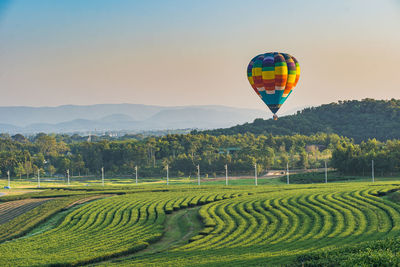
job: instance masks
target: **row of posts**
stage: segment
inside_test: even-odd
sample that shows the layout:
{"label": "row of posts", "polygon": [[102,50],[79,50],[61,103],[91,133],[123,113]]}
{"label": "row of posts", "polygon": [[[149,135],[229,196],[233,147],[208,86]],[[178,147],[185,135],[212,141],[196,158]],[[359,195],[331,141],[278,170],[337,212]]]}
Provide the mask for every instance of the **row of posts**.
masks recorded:
{"label": "row of posts", "polygon": [[[257,163],[254,164],[254,170],[255,184],[257,187],[258,183],[257,168]],[[225,164],[225,180],[227,186],[228,184],[228,166],[229,165]],[[286,168],[287,184],[290,184],[289,173],[289,165],[288,162]],[[372,160],[372,169],[371,167],[372,182],[375,182],[374,173],[374,160]],[[197,165],[197,171],[198,185],[200,185],[200,167],[201,166]],[[325,182],[326,184],[328,182],[327,177],[328,179],[327,170],[327,163],[325,160]],[[169,185],[169,167],[170,166],[166,165],[166,169],[167,179],[166,183]],[[135,179],[137,185],[138,183],[138,168],[139,167],[135,166]],[[104,186],[104,167],[101,168],[102,186]],[[70,176],[69,169],[66,171],[67,175],[67,184],[69,187],[70,183]],[[40,189],[40,172],[38,169],[37,176],[38,182],[38,186]],[[7,171],[8,181],[8,186],[10,189],[10,171]]]}

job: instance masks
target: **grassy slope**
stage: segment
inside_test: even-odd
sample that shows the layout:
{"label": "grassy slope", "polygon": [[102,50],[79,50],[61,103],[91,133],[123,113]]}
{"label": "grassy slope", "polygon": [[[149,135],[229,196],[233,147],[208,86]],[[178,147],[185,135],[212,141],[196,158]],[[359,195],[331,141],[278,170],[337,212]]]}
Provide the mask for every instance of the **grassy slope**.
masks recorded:
{"label": "grassy slope", "polygon": [[98,191],[89,192],[84,190],[65,190],[39,189],[41,190],[30,191],[24,194],[13,194],[1,197],[1,202],[12,201],[21,199],[36,198],[55,198],[50,200],[31,210],[30,210],[6,223],[0,225],[0,243],[12,239],[25,235],[34,229],[39,225],[45,223],[55,215],[56,215],[70,205],[76,202],[98,194]]}
{"label": "grassy slope", "polygon": [[[90,263],[124,255],[146,248],[148,244],[160,240],[166,215],[165,209],[175,207],[175,202],[179,201],[177,208],[185,208],[200,203],[201,196],[205,198],[217,196],[218,191],[201,188],[198,192],[200,193],[196,199],[191,196],[191,188],[187,186],[167,189],[166,187],[135,187],[126,188],[126,195],[118,195],[91,203],[68,214],[61,224],[51,230],[23,239],[15,240],[11,242],[0,244],[0,253],[4,256],[0,257],[0,265],[7,262],[16,266],[26,266],[48,264],[77,264]],[[121,193],[122,188],[104,188],[105,191]],[[34,255],[40,255],[39,259]],[[230,197],[230,193],[225,197]]]}
{"label": "grassy slope", "polygon": [[68,197],[51,200],[27,212],[4,224],[0,225],[0,243],[8,240],[22,236],[33,229],[39,224],[45,222],[49,218],[59,212],[65,207],[85,196],[74,196],[72,197]]}
{"label": "grassy slope", "polygon": [[[304,266],[381,266],[400,266],[400,238],[390,238],[383,240],[373,241],[367,242],[352,246],[336,249],[328,249],[313,253],[308,253],[297,257],[293,264],[294,265],[300,263]],[[393,192],[382,197],[383,199],[391,201],[395,203],[400,203],[400,192]]]}
{"label": "grassy slope", "polygon": [[[227,200],[206,205],[202,209],[216,205],[215,211],[220,213],[219,230],[213,230],[209,236],[192,243],[167,251],[150,255],[130,258],[117,264],[133,266],[145,266],[149,265],[166,266],[176,265],[191,266],[219,266],[223,265],[240,266],[278,265],[282,264],[301,265],[296,256],[319,249],[341,247],[361,242],[399,235],[399,224],[391,225],[390,221],[399,217],[399,206],[383,202],[369,194],[388,190],[392,185],[359,183],[351,184],[337,184],[329,185],[318,185],[314,187],[290,186],[293,190],[285,193],[277,191],[264,194],[253,189],[253,195]],[[258,203],[264,199],[275,199],[282,199],[273,202],[272,207],[278,210],[267,216],[278,215],[282,217],[274,223],[273,217],[269,218],[272,224],[265,230],[270,232],[270,237],[261,238],[265,233],[256,231],[261,226],[253,226],[237,219],[236,226],[230,224],[228,218],[236,212],[228,207],[234,203],[240,205],[247,202]],[[301,212],[298,208],[307,203],[311,207],[319,208],[320,217],[307,218],[311,210]],[[259,243],[240,245],[237,240],[251,240],[261,236]],[[291,212],[297,215],[297,219],[288,217]],[[244,210],[248,210],[250,206],[243,206]],[[310,200],[307,195],[313,191]],[[329,199],[334,195],[338,200]],[[331,202],[328,206],[324,206],[327,201]],[[339,213],[334,211],[333,208],[339,209]],[[236,213],[241,210],[238,206]],[[365,193],[367,188],[370,193]],[[365,191],[361,195],[357,193]],[[353,206],[355,202],[359,206]],[[380,223],[376,224],[379,218]],[[288,195],[287,199],[284,195]]]}
{"label": "grassy slope", "polygon": [[[295,184],[306,184],[321,183],[325,183],[325,172],[311,172],[307,173],[291,174],[290,177],[290,183]],[[337,182],[370,182],[372,179],[370,175],[363,176],[351,175],[344,175],[339,173],[335,171],[329,171],[327,174],[327,179],[328,183]],[[375,181],[399,181],[400,177],[396,176],[375,176]],[[279,178],[281,183],[286,183],[286,177],[285,175]]]}
{"label": "grassy slope", "polygon": [[[251,265],[280,264],[299,263],[298,256],[323,248],[334,248],[398,235],[400,227],[400,206],[396,203],[381,200],[372,194],[400,187],[399,183],[348,183],[309,185],[228,186],[189,186],[185,185],[157,186],[106,187],[105,192],[126,192],[127,196],[118,196],[81,207],[68,214],[65,220],[69,220],[68,224],[62,223],[53,230],[31,236],[23,240],[6,244],[0,244],[0,251],[5,255],[4,261],[12,260],[16,267],[23,264],[66,263],[75,258],[82,258],[89,263],[92,256],[98,260],[121,256],[123,245],[134,246],[149,234],[138,235],[135,231],[143,226],[153,228],[154,221],[146,218],[153,209],[158,211],[156,228],[150,234],[162,234],[157,225],[163,225],[165,233],[159,242],[155,243],[142,252],[114,262],[106,262],[105,265],[147,265],[152,264],[160,266],[182,265],[215,266],[226,264],[234,266]],[[200,211],[203,221],[210,215],[216,228],[204,228],[201,232],[205,233],[188,244],[187,240],[197,233],[200,227],[196,218],[196,209],[185,209],[193,203],[205,204],[208,195],[214,195],[214,202],[201,206]],[[83,212],[91,210],[93,216],[102,208],[107,208],[113,216],[102,219],[88,228],[84,222],[79,222],[85,217]],[[126,225],[128,221],[124,211],[128,206],[132,213],[138,207],[142,212],[138,222],[143,222],[142,226]],[[65,237],[75,233],[83,234],[75,239],[63,241],[56,236],[65,232]],[[27,253],[23,253],[25,249],[42,252],[40,260]],[[166,211],[177,205],[181,210],[165,216]],[[11,260],[5,252],[15,253]],[[119,230],[115,234],[109,231],[115,227]],[[145,205],[134,204],[142,201],[149,203]],[[130,234],[133,239],[124,240]],[[69,227],[76,229],[69,233]],[[150,211],[147,205],[153,205]],[[67,249],[69,254],[62,254]],[[102,226],[97,230],[95,225]],[[156,242],[158,238],[149,242]]]}
{"label": "grassy slope", "polygon": [[337,103],[325,104],[317,107],[307,108],[296,114],[282,117],[275,121],[271,119],[265,120],[261,119],[257,119],[252,123],[247,123],[223,129],[206,130],[201,132],[213,135],[226,135],[250,133],[259,134],[287,135],[300,134],[308,135],[320,132],[329,133],[336,133],[341,136],[352,138],[357,142],[364,140],[375,138],[379,140],[397,139],[400,138],[400,100],[389,100],[391,101],[366,99],[361,101],[354,100]]}
{"label": "grassy slope", "polygon": [[198,219],[198,211],[200,207],[195,207],[177,211],[167,216],[165,224],[164,233],[163,237],[158,241],[151,245],[147,248],[141,251],[136,253],[132,256],[124,257],[119,259],[115,259],[110,261],[97,264],[99,266],[107,266],[111,264],[122,264],[127,261],[146,255],[164,252],[174,247],[178,247],[187,243],[189,239],[199,233],[203,226],[202,222]]}

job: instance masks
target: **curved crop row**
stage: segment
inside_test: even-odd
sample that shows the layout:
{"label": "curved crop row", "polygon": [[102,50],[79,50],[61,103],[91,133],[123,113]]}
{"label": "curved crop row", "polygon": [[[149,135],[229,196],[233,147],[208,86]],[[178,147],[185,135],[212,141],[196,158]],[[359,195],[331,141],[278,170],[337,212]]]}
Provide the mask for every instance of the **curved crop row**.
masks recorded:
{"label": "curved crop row", "polygon": [[191,240],[191,243],[175,250],[191,250],[217,249],[237,247],[262,246],[275,249],[295,247],[299,244],[311,246],[327,246],[345,244],[356,241],[362,241],[374,238],[380,238],[390,234],[398,233],[400,225],[400,210],[396,204],[387,204],[377,197],[368,194],[369,190],[345,190],[337,192],[322,192],[315,190],[306,194],[300,193],[273,195],[264,194],[252,195],[241,198],[227,199],[207,205],[201,208],[199,213],[206,227],[200,234]]}
{"label": "curved crop row", "polygon": [[[199,204],[201,199],[209,201],[216,198],[218,193],[212,192],[204,192],[194,195],[189,192],[177,193],[147,193],[142,194],[122,195],[94,201],[74,210],[66,216],[60,224],[52,230],[23,239],[17,239],[11,242],[0,244],[0,265],[27,266],[49,264],[75,264],[92,262],[114,256],[130,253],[142,249],[161,237],[163,233],[163,227],[166,215],[176,209],[185,208]],[[231,193],[227,193],[226,197],[231,197]],[[44,255],[40,259],[35,255]]]}
{"label": "curved crop row", "polygon": [[[0,265],[13,265],[17,266],[50,264],[55,265],[81,264],[93,262],[141,250],[162,236],[167,215],[175,210],[186,208],[197,205],[203,205],[199,210],[199,215],[204,225],[203,229],[186,244],[173,248],[168,251],[148,255],[144,253],[123,261],[123,265],[154,265],[158,266],[197,265],[280,265],[284,259],[290,259],[305,252],[326,248],[340,247],[360,242],[394,236],[400,234],[400,205],[375,196],[381,192],[391,192],[395,186],[383,184],[381,189],[367,184],[342,185],[325,185],[273,187],[248,187],[238,190],[227,187],[216,188],[212,187],[187,188],[181,191],[149,191],[117,196],[91,202],[72,211],[52,230],[26,238],[0,244]],[[121,259],[117,264],[121,265]]]}
{"label": "curved crop row", "polygon": [[[141,255],[122,262],[124,265],[145,266],[151,265],[160,266],[187,266],[204,265],[217,266],[221,265],[238,266],[263,266],[284,265],[289,263],[303,253],[328,248],[343,247],[361,242],[389,237],[400,234],[400,205],[387,201],[376,196],[374,192],[391,192],[396,186],[382,184],[377,191],[375,185],[355,183],[349,184],[300,186],[280,187],[276,190],[272,187],[250,187],[240,192],[229,192],[222,190],[214,197],[217,201],[202,206],[199,210],[199,215],[203,222],[204,227],[199,234],[190,239],[190,243],[172,249],[167,252],[147,255]],[[200,202],[206,198],[202,197]]]}

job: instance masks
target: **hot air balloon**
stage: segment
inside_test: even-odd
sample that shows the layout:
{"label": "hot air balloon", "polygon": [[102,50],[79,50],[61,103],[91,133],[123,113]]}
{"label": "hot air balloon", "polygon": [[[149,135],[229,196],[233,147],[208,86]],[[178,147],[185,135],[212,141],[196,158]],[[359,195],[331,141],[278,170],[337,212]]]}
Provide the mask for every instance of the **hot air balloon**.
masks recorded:
{"label": "hot air balloon", "polygon": [[300,74],[300,69],[298,61],[292,56],[288,54],[275,52],[271,52],[269,53],[261,54],[253,58],[248,65],[247,72],[248,79],[251,85],[254,90],[268,107],[272,111],[274,120],[278,118],[276,114],[281,106],[286,100],[299,80]]}

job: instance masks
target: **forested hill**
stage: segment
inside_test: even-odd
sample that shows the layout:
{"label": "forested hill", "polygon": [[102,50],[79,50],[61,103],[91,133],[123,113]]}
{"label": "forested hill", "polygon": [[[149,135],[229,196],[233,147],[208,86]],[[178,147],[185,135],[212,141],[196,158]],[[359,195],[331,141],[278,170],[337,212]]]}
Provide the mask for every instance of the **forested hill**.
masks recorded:
{"label": "forested hill", "polygon": [[349,101],[340,101],[336,103],[327,104],[316,107],[307,108],[292,115],[279,118],[278,121],[258,119],[251,123],[247,123],[224,129],[209,130],[202,132],[214,135],[227,135],[250,132],[256,134],[290,135],[298,133],[298,134],[309,135],[319,132],[334,133],[354,139],[356,143],[369,138],[375,138],[379,140],[395,139],[400,139],[400,100],[381,100],[365,99],[360,101],[355,100]]}

